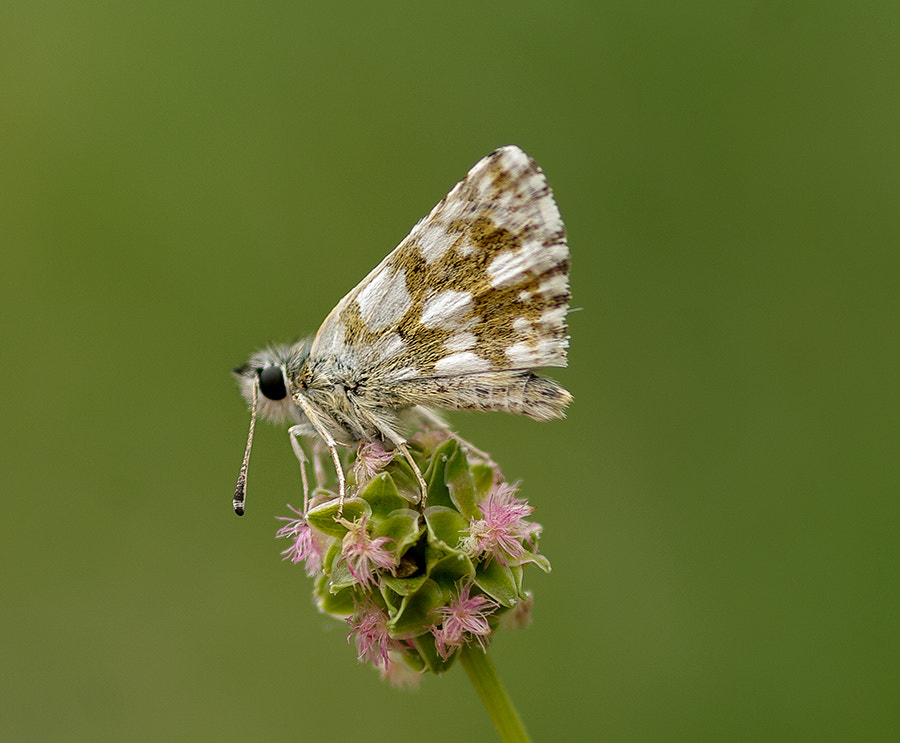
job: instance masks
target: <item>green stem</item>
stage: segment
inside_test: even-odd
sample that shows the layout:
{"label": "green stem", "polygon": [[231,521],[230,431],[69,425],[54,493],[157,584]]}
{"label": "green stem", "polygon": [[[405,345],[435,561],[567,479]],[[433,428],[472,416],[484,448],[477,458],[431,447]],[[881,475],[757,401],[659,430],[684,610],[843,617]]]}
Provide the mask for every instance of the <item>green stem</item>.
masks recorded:
{"label": "green stem", "polygon": [[475,688],[493,721],[502,741],[506,743],[531,743],[529,736],[511,700],[502,685],[494,667],[487,655],[475,644],[463,646],[459,658],[471,682]]}

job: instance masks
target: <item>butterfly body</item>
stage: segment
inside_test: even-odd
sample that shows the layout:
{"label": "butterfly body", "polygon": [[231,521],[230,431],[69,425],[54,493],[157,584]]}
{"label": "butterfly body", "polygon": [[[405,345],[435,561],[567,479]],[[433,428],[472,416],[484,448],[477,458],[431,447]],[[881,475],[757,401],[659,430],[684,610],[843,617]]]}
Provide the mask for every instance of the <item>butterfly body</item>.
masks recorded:
{"label": "butterfly body", "polygon": [[[336,464],[343,497],[343,481],[335,445],[358,441],[382,441],[390,447],[404,447],[409,430],[430,409],[495,410],[523,414],[542,421],[561,417],[572,396],[559,384],[534,373],[535,368],[566,365],[569,255],[562,220],[542,172],[522,150],[510,145],[481,160],[432,212],[415,226],[407,238],[336,305],[313,339],[259,351],[236,374],[245,398],[264,418],[296,424],[300,433],[318,436],[328,447]],[[249,443],[242,473],[245,479]]]}

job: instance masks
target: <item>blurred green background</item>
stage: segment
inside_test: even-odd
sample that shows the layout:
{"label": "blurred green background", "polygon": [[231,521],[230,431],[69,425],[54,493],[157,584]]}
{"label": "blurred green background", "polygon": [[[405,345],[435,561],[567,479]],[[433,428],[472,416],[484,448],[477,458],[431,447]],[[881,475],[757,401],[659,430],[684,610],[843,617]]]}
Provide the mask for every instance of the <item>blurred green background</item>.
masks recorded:
{"label": "blurred green background", "polygon": [[898,292],[900,285],[900,7],[897,3],[379,3],[223,2],[123,4],[77,1],[4,4],[0,56],[0,243],[2,247],[2,563],[0,737],[8,741],[89,740],[495,740],[492,726],[460,667],[409,692],[392,689],[356,661],[344,627],[315,612],[303,570],[281,562],[275,517],[298,501],[299,475],[284,431],[260,425],[251,468],[247,517],[236,519],[230,505],[249,418],[228,371],[261,344],[313,332],[325,315],[481,157],[507,142],[521,145],[545,169],[570,232],[573,293],[570,368],[553,374],[576,395],[568,421],[547,424],[498,415],[453,415],[464,436],[493,453],[536,508],[553,574],[530,576],[537,603],[531,628],[497,637],[491,654],[536,741],[897,740],[900,735]]}

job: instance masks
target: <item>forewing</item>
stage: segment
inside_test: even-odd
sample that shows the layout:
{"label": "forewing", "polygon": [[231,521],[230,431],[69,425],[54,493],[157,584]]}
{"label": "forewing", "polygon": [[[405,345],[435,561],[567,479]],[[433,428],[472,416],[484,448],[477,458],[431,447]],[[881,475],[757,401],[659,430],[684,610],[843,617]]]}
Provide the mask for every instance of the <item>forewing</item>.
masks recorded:
{"label": "forewing", "polygon": [[566,365],[569,254],[562,220],[542,171],[521,149],[507,145],[478,162],[467,175],[356,288],[343,298],[327,317],[313,342],[309,359],[311,367],[328,371],[329,376],[346,373],[384,391],[393,384],[415,380],[475,375],[502,379],[505,372]]}

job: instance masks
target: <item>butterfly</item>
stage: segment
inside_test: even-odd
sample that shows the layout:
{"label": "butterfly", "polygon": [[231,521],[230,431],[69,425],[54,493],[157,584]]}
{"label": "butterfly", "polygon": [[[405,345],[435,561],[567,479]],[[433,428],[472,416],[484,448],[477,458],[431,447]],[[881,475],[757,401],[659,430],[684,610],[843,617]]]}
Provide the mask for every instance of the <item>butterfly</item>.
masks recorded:
{"label": "butterfly", "polygon": [[292,446],[302,466],[305,460],[299,437],[310,436],[325,445],[335,466],[341,504],[348,488],[337,447],[373,441],[401,452],[410,464],[424,494],[425,482],[407,447],[408,435],[422,424],[445,426],[434,410],[506,411],[542,421],[563,417],[572,395],[557,382],[534,373],[535,368],[566,366],[568,345],[569,255],[563,222],[542,170],[519,148],[510,144],[483,158],[380,264],[336,305],[313,338],[286,345],[273,345],[256,353],[233,373],[251,410],[250,430],[233,502],[237,515],[243,515],[249,457],[257,415],[276,423],[288,423]]}

